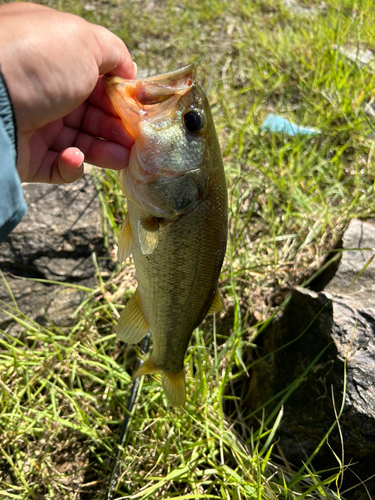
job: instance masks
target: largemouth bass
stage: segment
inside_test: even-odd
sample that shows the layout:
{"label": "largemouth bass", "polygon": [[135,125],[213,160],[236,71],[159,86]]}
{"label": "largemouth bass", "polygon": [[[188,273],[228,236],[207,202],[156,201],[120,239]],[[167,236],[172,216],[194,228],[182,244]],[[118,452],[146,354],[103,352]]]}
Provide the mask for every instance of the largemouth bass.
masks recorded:
{"label": "largemouth bass", "polygon": [[126,130],[133,136],[135,143],[131,150],[129,166],[119,172],[119,181],[127,198],[128,212],[119,237],[119,260],[123,261],[132,252],[138,281],[138,289],[123,310],[117,326],[117,338],[132,344],[139,342],[150,328],[153,341],[153,352],[132,378],[155,372],[161,372],[163,389],[168,400],[174,406],[185,405],[185,383],[184,358],[192,332],[203,320],[207,314],[222,311],[223,304],[216,288],[226,248],[227,228],[227,191],[220,149],[209,105],[204,93],[195,81],[194,67],[190,65],[178,71],[138,80],[124,80],[118,77],[105,78],[107,93]]}

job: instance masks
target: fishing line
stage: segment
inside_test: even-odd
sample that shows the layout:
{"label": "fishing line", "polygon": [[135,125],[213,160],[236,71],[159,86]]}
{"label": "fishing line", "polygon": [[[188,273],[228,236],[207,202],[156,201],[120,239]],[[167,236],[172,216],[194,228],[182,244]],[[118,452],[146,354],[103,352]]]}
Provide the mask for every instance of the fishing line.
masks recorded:
{"label": "fishing line", "polygon": [[[113,500],[113,494],[116,487],[117,482],[119,473],[119,468],[121,460],[122,452],[123,451],[122,446],[127,429],[132,413],[133,408],[138,391],[141,379],[139,376],[133,383],[130,396],[128,403],[126,416],[125,416],[119,440],[116,454],[115,461],[110,480],[107,493],[106,500]],[[144,354],[146,354],[149,346],[150,332],[149,331],[143,341],[141,348]],[[139,359],[137,366],[137,368],[140,366],[141,362]]]}

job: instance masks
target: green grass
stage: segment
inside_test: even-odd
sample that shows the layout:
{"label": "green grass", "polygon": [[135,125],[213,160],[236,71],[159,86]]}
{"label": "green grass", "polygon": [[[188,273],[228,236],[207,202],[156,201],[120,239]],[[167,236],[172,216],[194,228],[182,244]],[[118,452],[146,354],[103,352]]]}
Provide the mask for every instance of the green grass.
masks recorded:
{"label": "green grass", "polygon": [[[192,498],[251,499],[341,498],[335,484],[343,464],[323,475],[313,469],[313,461],[297,472],[281,455],[273,435],[282,416],[281,401],[270,420],[258,410],[259,428],[249,429],[241,412],[241,403],[232,387],[247,374],[243,353],[251,341],[256,343],[257,328],[276,311],[293,285],[304,283],[319,267],[323,258],[352,217],[374,217],[374,124],[364,110],[374,101],[375,73],[347,59],[338,48],[375,47],[375,8],[371,0],[327,0],[323,9],[320,1],[298,2],[307,9],[302,17],[287,9],[281,2],[268,0],[236,2],[207,0],[102,2],[93,0],[94,11],[85,9],[86,2],[60,0],[53,5],[110,28],[125,40],[140,70],[164,72],[194,61],[201,84],[206,87],[212,67],[213,75],[209,95],[223,153],[227,176],[230,207],[230,236],[220,284],[227,308],[225,316],[205,322],[194,334],[187,355],[187,403],[185,411],[172,411],[165,401],[158,376],[146,377],[125,440],[118,487],[119,498],[184,499]],[[0,338],[0,499],[104,500],[131,383],[126,369],[134,364],[135,352],[115,340],[114,327],[128,291],[123,289],[121,273],[99,282],[97,290],[87,291],[87,298],[76,313],[76,325],[67,333],[54,326],[43,328],[15,309],[11,297],[4,307],[22,326],[22,334],[16,339],[1,331]],[[105,235],[117,234],[126,206],[113,172],[106,172],[96,180],[103,208]],[[269,112],[283,115],[298,124],[317,127],[322,133],[314,137],[286,137],[261,131],[260,125]],[[227,403],[239,410],[233,415],[224,414]],[[299,382],[284,390],[289,394]]]}

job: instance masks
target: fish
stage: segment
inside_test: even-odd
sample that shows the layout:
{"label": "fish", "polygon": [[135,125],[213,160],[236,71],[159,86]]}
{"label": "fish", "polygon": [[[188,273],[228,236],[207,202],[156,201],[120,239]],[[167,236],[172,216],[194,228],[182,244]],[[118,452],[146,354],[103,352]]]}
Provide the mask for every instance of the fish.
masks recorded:
{"label": "fish", "polygon": [[218,291],[218,282],[226,249],[228,217],[226,180],[219,143],[208,101],[201,87],[197,84],[195,67],[191,64],[176,71],[137,80],[125,80],[118,77],[105,77],[105,85],[108,96],[125,129],[134,139],[128,166],[118,172],[118,180],[127,199],[127,214],[119,236],[118,259],[122,262],[132,253],[139,287],[128,301],[119,319],[116,332],[118,338],[130,344],[138,343],[150,329],[153,342],[152,354],[133,375],[133,379],[151,373],[161,372],[163,390],[171,406],[185,406],[186,390],[184,358],[192,334],[208,314],[220,312],[225,307]]}

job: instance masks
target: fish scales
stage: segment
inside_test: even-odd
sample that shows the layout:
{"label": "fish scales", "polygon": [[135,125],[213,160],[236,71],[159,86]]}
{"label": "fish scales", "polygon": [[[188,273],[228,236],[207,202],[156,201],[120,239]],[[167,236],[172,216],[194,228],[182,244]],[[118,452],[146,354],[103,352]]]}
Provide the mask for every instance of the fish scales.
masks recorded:
{"label": "fish scales", "polygon": [[[139,291],[142,298],[143,312],[150,326],[154,342],[153,356],[155,363],[162,371],[177,372],[181,370],[186,349],[192,332],[205,318],[216,292],[217,286],[217,277],[220,272],[220,265],[225,249],[224,237],[219,248],[213,236],[223,233],[223,220],[226,214],[218,213],[212,214],[211,206],[202,202],[195,210],[181,218],[169,228],[168,234],[160,235],[158,246],[151,255],[143,255],[137,236],[134,239],[133,256],[136,267]],[[137,218],[141,215],[136,213],[138,208],[133,204],[128,205],[133,236],[137,234]],[[172,290],[167,294],[161,292],[167,288]],[[225,211],[225,204],[221,203],[222,210]],[[200,259],[195,257],[200,253]]]}
{"label": "fish scales", "polygon": [[[203,320],[208,313],[219,311],[223,307],[217,291],[217,284],[226,248],[227,228],[227,196],[224,172],[219,145],[209,106],[202,90],[196,85],[193,66],[189,66],[173,73],[144,79],[141,83],[109,79],[106,85],[109,96],[124,125],[135,138],[128,167],[120,173],[119,179],[128,201],[128,213],[119,241],[119,249],[122,259],[132,252],[138,283],[137,293],[129,300],[120,318],[117,331],[119,338],[131,343],[139,341],[150,327],[153,341],[153,350],[151,355],[135,374],[137,376],[158,371],[162,373],[163,387],[170,404],[185,405],[184,358],[192,332]],[[137,117],[135,105],[140,109]],[[134,119],[139,121],[138,125],[133,123]]]}

